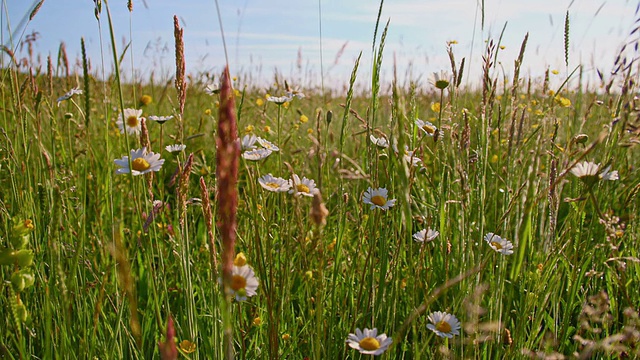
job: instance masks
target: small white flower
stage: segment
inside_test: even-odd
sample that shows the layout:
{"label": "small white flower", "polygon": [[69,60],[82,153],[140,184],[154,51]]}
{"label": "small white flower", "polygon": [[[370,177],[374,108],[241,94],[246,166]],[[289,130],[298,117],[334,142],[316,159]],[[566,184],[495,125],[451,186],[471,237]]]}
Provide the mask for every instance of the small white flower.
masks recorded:
{"label": "small white flower", "polygon": [[387,139],[383,137],[377,138],[372,134],[370,136],[370,141],[375,145],[380,148],[387,148],[389,147],[389,143]]}
{"label": "small white flower", "polygon": [[284,96],[276,97],[269,95],[267,95],[266,99],[268,100],[266,101],[277,103],[275,104],[281,105],[287,102],[292,100],[292,97],[288,96]]}
{"label": "small white flower", "polygon": [[119,117],[116,123],[119,128],[121,133],[125,134],[125,128],[128,135],[139,135],[141,131],[141,122],[142,110],[132,109],[128,108],[124,109],[124,113],[119,115]]}
{"label": "small white flower", "polygon": [[514,246],[511,242],[493,233],[489,233],[483,238],[495,251],[500,253],[504,255],[509,255],[513,254],[513,250]]}
{"label": "small white flower", "polygon": [[263,176],[258,179],[259,184],[266,190],[274,192],[286,192],[291,189],[291,185],[289,181],[285,179],[278,177],[274,177],[271,173]]}
{"label": "small white flower", "polygon": [[455,335],[459,335],[459,331],[461,327],[459,320],[453,315],[443,312],[437,311],[432,313],[428,316],[428,320],[432,323],[427,324],[427,328],[435,332],[437,336],[451,338]]}
{"label": "small white flower", "polygon": [[160,170],[165,160],[160,158],[160,154],[156,154],[152,152],[147,153],[146,146],[141,149],[136,150],[132,149],[130,152],[131,160],[131,170],[129,167],[129,156],[124,156],[120,159],[115,159],[114,161],[120,168],[116,170],[116,173],[121,174],[126,174],[131,172],[133,176],[140,175],[154,171],[156,172]]}
{"label": "small white flower", "polygon": [[355,334],[349,334],[346,343],[352,348],[358,350],[361,354],[372,355],[379,355],[385,352],[393,342],[392,338],[387,336],[386,334],[377,335],[377,328],[369,329],[365,328],[363,332],[357,327]]}
{"label": "small white flower", "polygon": [[372,210],[378,208],[383,210],[387,210],[395,205],[396,199],[388,200],[388,191],[386,188],[382,188],[372,189],[370,186],[364,194],[363,203],[371,205],[370,209]]}
{"label": "small white flower", "polygon": [[570,171],[574,175],[582,180],[587,184],[591,184],[595,183],[598,179],[614,181],[619,179],[618,172],[614,170],[615,171],[610,171],[610,165],[600,171],[600,164],[596,164],[592,162],[584,161],[576,164]]}
{"label": "small white flower", "polygon": [[165,116],[158,116],[152,115],[147,118],[150,120],[156,122],[162,125],[163,124],[168,121],[174,118],[174,116],[173,115]]}
{"label": "small white flower", "polygon": [[302,99],[306,97],[305,94],[299,91],[295,90],[291,91],[287,91],[287,97],[290,97],[288,98],[292,99],[295,97],[299,99]]}
{"label": "small white flower", "polygon": [[182,144],[175,144],[173,145],[167,145],[165,148],[165,150],[171,153],[178,153],[186,149],[186,145]]}
{"label": "small white flower", "polygon": [[66,93],[62,96],[57,99],[57,105],[60,106],[60,103],[71,98],[75,95],[77,94],[79,95],[83,93],[83,90],[76,88],[72,88],[71,90]]}
{"label": "small white flower", "polygon": [[270,150],[274,152],[278,152],[280,150],[279,147],[272,143],[267,140],[260,137],[257,137],[257,142],[264,148]]}
{"label": "small white flower", "polygon": [[289,194],[301,195],[309,197],[313,197],[317,190],[316,185],[314,180],[303,177],[301,180],[297,174],[293,174],[293,178],[289,182],[290,187]]}
{"label": "small white flower", "polygon": [[271,150],[261,148],[259,149],[255,149],[246,151],[242,153],[242,157],[247,160],[256,161],[264,159],[268,157],[272,152]]}
{"label": "small white flower", "polygon": [[247,134],[242,138],[241,145],[241,149],[244,150],[249,150],[254,149],[256,148],[255,144],[257,140],[257,139],[256,135],[250,134],[252,135]]}
{"label": "small white flower", "polygon": [[444,71],[440,71],[439,73],[433,72],[433,76],[431,81],[434,86],[439,89],[442,90],[446,89],[449,85],[451,81],[451,76],[450,76]]}
{"label": "small white flower", "polygon": [[246,301],[248,297],[256,296],[259,283],[252,268],[248,265],[239,266],[233,265],[232,270],[231,282],[230,287],[231,295],[235,296],[236,301]]}
{"label": "small white flower", "polygon": [[405,150],[405,154],[403,155],[403,159],[412,166],[417,166],[421,164],[422,160],[418,157],[415,155],[414,151]]}
{"label": "small white flower", "polygon": [[433,230],[429,228],[430,229],[424,229],[413,234],[413,239],[418,242],[430,242],[434,240],[439,234],[439,232]]}
{"label": "small white flower", "polygon": [[416,119],[415,122],[416,126],[421,130],[427,135],[430,136],[434,136],[437,131],[437,127],[430,122],[428,121],[424,121],[420,119]]}

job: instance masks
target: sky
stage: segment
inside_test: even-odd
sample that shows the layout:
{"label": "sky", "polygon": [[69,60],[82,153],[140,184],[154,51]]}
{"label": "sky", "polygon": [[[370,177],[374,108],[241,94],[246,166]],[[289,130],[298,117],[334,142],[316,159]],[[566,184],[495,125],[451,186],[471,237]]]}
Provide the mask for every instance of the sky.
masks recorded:
{"label": "sky", "polygon": [[[453,48],[457,62],[466,57],[465,84],[474,87],[480,79],[483,52],[487,38],[498,41],[503,30],[498,57],[500,74],[510,75],[525,35],[530,34],[520,75],[541,78],[546,68],[558,70],[560,78],[582,63],[586,77],[594,78],[596,68],[606,74],[613,68],[614,60],[633,27],[639,0],[484,0],[485,18],[482,24],[480,0],[385,0],[377,39],[379,47],[380,33],[388,20],[389,24],[384,50],[382,77],[386,82],[392,78],[394,63],[401,85],[410,80],[427,87],[431,73],[451,69],[446,49],[447,41],[457,41]],[[362,53],[357,82],[370,83],[373,36],[380,1],[366,0],[218,0],[230,71],[251,85],[273,83],[275,73],[297,86],[345,88],[357,56]],[[226,62],[221,30],[215,0],[134,0],[132,13],[128,11],[125,0],[108,1],[115,34],[117,51],[121,52],[130,44],[122,65],[123,75],[137,79],[168,78],[174,74],[173,16],[177,15],[183,28],[187,71],[193,74],[219,74]],[[84,38],[93,71],[99,72],[104,58],[107,74],[112,67],[108,20],[105,1],[99,21],[94,16],[94,2],[89,0],[46,0],[33,19],[26,21],[37,0],[4,0],[1,16],[2,43],[23,57],[27,51],[17,45],[30,33],[39,33],[33,49],[45,63],[47,54],[55,60],[60,44],[64,42],[71,61],[80,58],[80,37]],[[564,18],[568,10],[570,21],[569,67],[564,62]]]}

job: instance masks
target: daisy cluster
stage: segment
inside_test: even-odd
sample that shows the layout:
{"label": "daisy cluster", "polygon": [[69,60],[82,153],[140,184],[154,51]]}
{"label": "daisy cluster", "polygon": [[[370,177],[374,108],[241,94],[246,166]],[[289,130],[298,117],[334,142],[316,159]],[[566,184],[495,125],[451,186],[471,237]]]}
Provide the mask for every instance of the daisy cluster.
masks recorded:
{"label": "daisy cluster", "polygon": [[[250,135],[245,135],[242,139],[241,143],[242,157],[247,160],[256,161],[261,160],[266,158],[274,152],[280,151],[279,147],[265,139],[252,134]],[[261,147],[259,148],[254,144],[258,143]]]}
{"label": "daisy cluster", "polygon": [[291,179],[285,179],[280,177],[276,177],[269,173],[259,178],[258,181],[262,188],[271,192],[288,192],[289,194],[293,194],[297,196],[302,196],[313,197],[318,190],[314,180],[305,177],[301,178],[296,174],[293,174]]}

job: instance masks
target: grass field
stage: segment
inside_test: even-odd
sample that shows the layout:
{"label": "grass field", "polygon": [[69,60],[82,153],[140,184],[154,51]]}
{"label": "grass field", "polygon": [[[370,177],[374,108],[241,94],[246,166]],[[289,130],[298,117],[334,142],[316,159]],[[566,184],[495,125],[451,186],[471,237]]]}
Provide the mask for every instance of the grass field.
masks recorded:
{"label": "grass field", "polygon": [[[498,68],[499,39],[488,39],[477,88],[463,87],[464,65],[452,42],[441,50],[450,55],[452,66],[429,83],[383,84],[379,82],[386,30],[380,21],[375,32],[372,70],[354,66],[347,93],[298,88],[279,78],[267,89],[243,81],[251,74],[235,74],[231,64],[231,76],[184,73],[180,25],[176,22],[176,76],[170,81],[123,82],[117,66],[105,81],[83,59],[68,59],[64,51],[43,66],[5,48],[11,59],[2,66],[0,142],[0,358],[154,359],[366,359],[379,354],[382,359],[640,358],[639,280],[640,102],[638,98],[638,65],[621,52],[615,73],[602,75],[600,84],[583,84],[583,67],[577,65],[527,78],[518,76],[527,50],[525,37],[518,59],[499,59],[512,67],[513,78],[504,78]],[[112,37],[104,53],[127,56]],[[353,88],[356,78],[372,78],[366,91]],[[82,62],[85,71],[75,73],[69,63]]]}

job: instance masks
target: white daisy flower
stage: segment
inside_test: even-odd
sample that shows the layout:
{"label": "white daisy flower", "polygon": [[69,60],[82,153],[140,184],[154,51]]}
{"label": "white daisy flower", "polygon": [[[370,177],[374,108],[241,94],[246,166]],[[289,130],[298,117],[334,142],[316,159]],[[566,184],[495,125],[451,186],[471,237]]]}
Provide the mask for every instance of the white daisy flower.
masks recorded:
{"label": "white daisy flower", "polygon": [[445,71],[441,71],[438,73],[434,72],[431,81],[434,86],[439,89],[442,90],[446,89],[449,85],[451,81],[451,76],[449,76]]}
{"label": "white daisy flower", "polygon": [[121,174],[126,174],[131,172],[134,176],[143,174],[154,171],[156,172],[160,170],[165,160],[160,158],[160,154],[156,154],[152,152],[147,152],[146,147],[142,147],[144,148],[136,150],[132,149],[130,152],[131,160],[131,170],[129,167],[129,156],[124,156],[120,159],[113,160],[120,168],[116,170],[116,173]]}
{"label": "white daisy flower", "polygon": [[235,296],[236,301],[246,301],[248,297],[256,296],[259,283],[252,268],[248,265],[239,266],[233,265],[232,270],[232,274],[230,287],[231,295]]}
{"label": "white daisy flower", "polygon": [[429,228],[430,229],[424,229],[420,231],[413,234],[413,239],[418,242],[430,242],[434,240],[439,234],[439,232],[433,230]]}
{"label": "white daisy flower", "polygon": [[489,233],[483,238],[495,251],[500,253],[504,255],[509,255],[513,254],[513,250],[514,246],[511,242],[493,233]]}
{"label": "white daisy flower", "polygon": [[255,149],[246,151],[242,153],[242,157],[247,160],[256,161],[264,159],[268,157],[272,152],[273,151],[266,149],[263,148],[259,149]]}
{"label": "white daisy flower", "polygon": [[370,136],[370,141],[375,145],[380,148],[387,148],[389,147],[389,143],[387,139],[383,137],[377,138],[372,134]]}
{"label": "white daisy flower", "polygon": [[274,177],[271,173],[263,176],[258,179],[259,184],[266,190],[274,192],[285,192],[291,190],[291,185],[289,181],[285,179],[278,177]]}
{"label": "white daisy flower", "polygon": [[420,119],[416,119],[415,121],[415,125],[427,135],[430,136],[434,136],[437,131],[438,131],[437,127],[430,122],[428,121],[424,121]]}
{"label": "white daisy flower", "polygon": [[72,88],[72,89],[56,100],[57,101],[57,105],[60,106],[60,103],[71,98],[75,95],[77,94],[79,95],[83,93],[83,90],[82,90],[78,88]]}
{"label": "white daisy flower", "polygon": [[292,99],[295,97],[299,99],[302,99],[306,97],[305,94],[299,91],[295,90],[291,91],[287,91],[287,97],[290,97],[288,98]]}
{"label": "white daisy flower", "polygon": [[289,194],[301,195],[309,197],[313,197],[317,189],[316,185],[314,180],[303,177],[301,180],[298,175],[294,174],[293,173],[293,178],[289,182],[290,187]]}
{"label": "white daisy flower", "polygon": [[570,171],[574,175],[580,179],[587,184],[591,185],[595,183],[598,179],[607,180],[618,180],[619,176],[617,171],[610,171],[610,166],[607,167],[601,170],[600,168],[600,164],[596,164],[592,162],[584,161],[576,164]]}
{"label": "white daisy flower", "polygon": [[267,140],[260,137],[257,137],[257,142],[264,148],[270,150],[274,152],[278,152],[280,150],[279,147],[272,143]]}
{"label": "white daisy flower", "polygon": [[388,200],[388,191],[386,188],[382,188],[372,189],[370,186],[364,194],[363,203],[371,205],[370,209],[378,208],[383,210],[387,210],[395,205],[396,199]]}
{"label": "white daisy flower", "polygon": [[459,335],[459,331],[461,327],[460,321],[453,315],[445,312],[436,311],[432,313],[428,316],[428,320],[432,323],[427,324],[427,328],[435,332],[437,336],[451,338],[455,335]]}
{"label": "white daisy flower", "polygon": [[173,145],[167,145],[165,148],[165,150],[171,153],[178,153],[186,149],[186,145],[182,144],[175,144]]}
{"label": "white daisy flower", "polygon": [[118,119],[116,122],[119,128],[121,133],[125,134],[125,128],[128,135],[139,135],[141,131],[141,123],[140,119],[142,114],[142,110],[128,108],[124,110],[124,114],[120,114]]}
{"label": "white daisy flower", "polygon": [[150,120],[158,123],[161,125],[170,120],[174,118],[174,116],[173,115],[165,116],[158,116],[152,115],[147,118]]}
{"label": "white daisy flower", "polygon": [[255,144],[257,140],[257,136],[253,134],[249,135],[249,133],[242,138],[241,145],[241,149],[244,150],[249,150],[254,149],[256,148]]}
{"label": "white daisy flower", "polygon": [[379,355],[385,352],[393,342],[392,338],[384,334],[377,335],[377,328],[369,329],[365,328],[363,332],[357,327],[355,334],[352,333],[348,335],[346,342],[352,348],[358,350],[361,354],[372,355]]}
{"label": "white daisy flower", "polygon": [[412,166],[417,166],[421,164],[422,160],[414,154],[414,151],[405,150],[405,154],[403,155],[403,159]]}
{"label": "white daisy flower", "polygon": [[266,101],[277,103],[275,104],[281,105],[287,102],[292,100],[292,97],[288,96],[283,96],[277,97],[269,95],[267,95],[266,99],[268,100]]}

